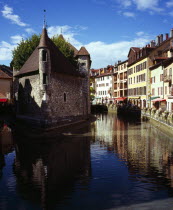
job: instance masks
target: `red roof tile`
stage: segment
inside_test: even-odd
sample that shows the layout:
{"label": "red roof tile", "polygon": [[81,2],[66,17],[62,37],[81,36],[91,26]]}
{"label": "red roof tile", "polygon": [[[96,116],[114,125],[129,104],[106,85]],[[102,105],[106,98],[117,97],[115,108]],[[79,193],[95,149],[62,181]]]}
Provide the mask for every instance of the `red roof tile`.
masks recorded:
{"label": "red roof tile", "polygon": [[3,79],[12,79],[12,77],[11,77],[3,71],[1,69],[0,71],[0,78]]}

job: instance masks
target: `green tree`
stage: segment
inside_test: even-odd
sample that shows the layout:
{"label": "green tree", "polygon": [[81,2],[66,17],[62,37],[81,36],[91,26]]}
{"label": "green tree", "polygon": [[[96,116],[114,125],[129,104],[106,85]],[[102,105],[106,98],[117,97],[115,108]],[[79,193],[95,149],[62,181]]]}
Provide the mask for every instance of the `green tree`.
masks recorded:
{"label": "green tree", "polygon": [[14,68],[19,70],[23,65],[32,53],[37,46],[38,46],[40,39],[40,35],[39,35],[33,34],[35,35],[31,35],[33,36],[25,40],[22,40],[18,45],[12,52],[13,59],[12,60],[10,64],[11,67],[15,67]]}
{"label": "green tree", "polygon": [[93,101],[95,98],[95,89],[92,87],[90,87],[90,101]]}
{"label": "green tree", "polygon": [[69,60],[72,64],[77,65],[76,59],[74,57],[74,53],[73,49],[71,49],[67,41],[65,41],[63,37],[60,35],[61,36],[55,35],[57,36],[53,36],[52,39],[52,40],[59,49]]}
{"label": "green tree", "polygon": [[[12,60],[10,64],[11,68],[14,67],[14,68],[19,70],[21,68],[32,53],[39,44],[40,39],[40,35],[38,35],[34,34],[33,36],[25,40],[22,40],[18,45],[12,52],[13,59]],[[59,49],[69,60],[72,64],[76,66],[77,64],[77,62],[74,57],[74,52],[70,47],[68,43],[62,37],[57,35],[52,38],[52,40]]]}

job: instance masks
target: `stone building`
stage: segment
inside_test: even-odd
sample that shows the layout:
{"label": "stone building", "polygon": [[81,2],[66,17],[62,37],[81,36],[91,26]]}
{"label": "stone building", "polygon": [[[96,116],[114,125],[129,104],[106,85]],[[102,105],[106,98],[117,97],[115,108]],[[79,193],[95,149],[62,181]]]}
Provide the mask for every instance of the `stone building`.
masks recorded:
{"label": "stone building", "polygon": [[89,70],[91,62],[89,53],[83,46],[76,54],[76,58],[78,61],[78,66],[75,67],[60,51],[48,36],[46,28],[44,26],[41,36],[39,44],[25,63],[18,73],[15,74],[15,79],[14,83],[15,89],[14,93],[16,102],[17,116],[18,118],[33,122],[42,125],[47,126],[68,121],[87,118],[90,113],[89,88]]}

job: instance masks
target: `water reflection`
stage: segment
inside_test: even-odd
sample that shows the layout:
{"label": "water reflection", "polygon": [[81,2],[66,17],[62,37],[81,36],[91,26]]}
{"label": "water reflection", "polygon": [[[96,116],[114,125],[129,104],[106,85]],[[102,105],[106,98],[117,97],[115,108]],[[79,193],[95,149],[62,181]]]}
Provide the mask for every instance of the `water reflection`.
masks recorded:
{"label": "water reflection", "polygon": [[2,174],[2,169],[5,165],[5,155],[13,151],[13,144],[12,131],[2,119],[0,122],[0,164],[1,176]]}
{"label": "water reflection", "polygon": [[[122,194],[124,197],[123,201],[125,205],[143,201],[147,201],[160,198],[157,193],[148,193],[151,192],[159,192],[162,190],[168,190],[167,192],[169,196],[173,196],[173,189],[172,191],[173,183],[173,143],[172,139],[168,136],[162,133],[156,128],[151,125],[151,124],[143,122],[136,122],[130,123],[117,118],[111,114],[107,116],[99,116],[99,120],[96,124],[96,139],[99,139],[100,143],[100,146],[105,146],[108,152],[114,152],[115,155],[122,164],[128,168],[128,180],[132,183],[137,183],[136,187],[132,190],[126,189],[128,196],[124,196],[124,193]],[[135,197],[137,191],[140,191],[139,195],[144,197]],[[166,191],[163,193],[162,191],[162,197],[166,196]],[[119,170],[121,175],[121,170]],[[122,186],[123,189],[123,183]]]}
{"label": "water reflection", "polygon": [[85,187],[87,185],[90,175],[91,171],[90,166],[90,142],[87,136],[80,136],[80,138],[76,135],[69,135],[69,132],[67,136],[57,135],[56,141],[51,141],[50,137],[49,138],[50,141],[46,141],[46,139],[40,143],[27,143],[28,139],[25,138],[25,141],[23,141],[21,136],[17,136],[18,142],[16,145],[16,156],[14,164],[14,172],[16,176],[17,188],[20,194],[25,196],[25,199],[32,201],[32,203],[41,203],[41,209],[54,209],[56,204],[62,202],[73,193],[74,189],[74,185],[76,180],[82,180],[81,184]]}
{"label": "water reflection", "polygon": [[[100,209],[154,209],[158,206],[171,209],[173,193],[173,143],[172,139],[155,128],[151,124],[144,122],[127,122],[118,118],[112,113],[102,115],[98,115],[96,121],[90,124],[82,124],[72,127],[68,130],[62,130],[63,135],[58,134],[56,130],[40,136],[29,135],[21,130],[14,135],[10,128],[3,121],[0,125],[0,209],[80,209]],[[13,138],[15,141],[15,153],[13,150]],[[4,189],[2,193],[1,189]]]}

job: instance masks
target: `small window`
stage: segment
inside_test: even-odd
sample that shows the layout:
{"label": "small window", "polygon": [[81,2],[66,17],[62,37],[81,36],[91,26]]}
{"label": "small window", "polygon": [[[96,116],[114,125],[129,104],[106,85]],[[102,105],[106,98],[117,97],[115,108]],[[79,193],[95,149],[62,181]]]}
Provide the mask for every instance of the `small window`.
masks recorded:
{"label": "small window", "polygon": [[47,52],[48,51],[44,50],[42,52],[42,61],[47,61]]}
{"label": "small window", "polygon": [[66,93],[64,93],[64,102],[66,102]]}
{"label": "small window", "polygon": [[43,84],[46,85],[47,83],[47,74],[45,73],[43,73]]}
{"label": "small window", "polygon": [[87,64],[85,63],[81,63],[81,66],[85,66]]}

